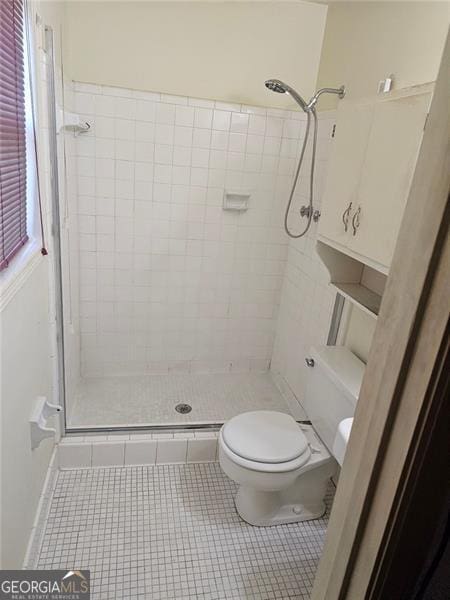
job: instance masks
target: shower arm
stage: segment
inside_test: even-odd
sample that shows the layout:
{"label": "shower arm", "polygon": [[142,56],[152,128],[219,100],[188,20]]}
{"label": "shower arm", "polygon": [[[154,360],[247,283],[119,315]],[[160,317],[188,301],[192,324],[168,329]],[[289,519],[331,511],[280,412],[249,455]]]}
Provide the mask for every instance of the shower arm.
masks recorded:
{"label": "shower arm", "polygon": [[307,109],[308,111],[314,108],[320,96],[325,93],[336,94],[342,99],[345,95],[345,86],[341,86],[340,88],[323,88],[317,91],[311,99],[307,105]]}

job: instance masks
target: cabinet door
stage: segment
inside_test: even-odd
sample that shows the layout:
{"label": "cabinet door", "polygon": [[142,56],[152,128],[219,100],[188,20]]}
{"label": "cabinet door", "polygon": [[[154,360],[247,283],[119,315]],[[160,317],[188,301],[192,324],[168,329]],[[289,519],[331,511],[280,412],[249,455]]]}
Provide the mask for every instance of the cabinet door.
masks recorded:
{"label": "cabinet door", "polygon": [[387,267],[390,265],[402,217],[407,200],[422,137],[431,95],[429,92],[390,100],[375,102],[372,125],[360,179],[356,211],[360,206],[360,214],[355,219],[355,225],[359,225],[355,234],[352,227],[350,241],[347,246],[352,250]]}
{"label": "cabinet door", "polygon": [[[319,223],[318,233],[343,246],[348,244],[351,227],[350,226],[355,206],[358,202],[357,193],[363,164],[370,133],[373,111],[373,104],[347,104],[343,101],[337,111],[337,117],[335,134],[332,144],[326,183],[321,206],[321,217]],[[347,214],[348,220],[347,233],[343,221],[344,212],[349,208],[351,202],[352,206]]]}

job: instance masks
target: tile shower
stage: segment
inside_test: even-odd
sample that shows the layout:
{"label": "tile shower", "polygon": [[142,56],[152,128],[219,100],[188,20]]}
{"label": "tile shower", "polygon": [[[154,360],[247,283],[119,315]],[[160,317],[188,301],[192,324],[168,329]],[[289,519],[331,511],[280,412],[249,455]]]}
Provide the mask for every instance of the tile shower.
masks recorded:
{"label": "tile shower", "polygon": [[[69,201],[67,206],[65,275],[67,404],[69,427],[85,427],[169,424],[180,422],[221,422],[242,411],[267,407],[288,411],[288,405],[279,390],[291,392],[301,401],[304,379],[302,358],[311,344],[325,342],[333,300],[323,268],[314,252],[315,231],[297,242],[289,241],[283,230],[284,207],[306,125],[301,112],[228,104],[213,101],[74,82],[66,85],[66,106],[92,125],[88,134],[66,134],[66,177]],[[324,113],[320,119],[315,205],[319,206],[333,114]],[[247,191],[251,193],[248,212],[223,210],[224,191]],[[194,409],[180,420],[174,409],[181,395]],[[305,184],[300,185],[296,201],[304,204]]]}

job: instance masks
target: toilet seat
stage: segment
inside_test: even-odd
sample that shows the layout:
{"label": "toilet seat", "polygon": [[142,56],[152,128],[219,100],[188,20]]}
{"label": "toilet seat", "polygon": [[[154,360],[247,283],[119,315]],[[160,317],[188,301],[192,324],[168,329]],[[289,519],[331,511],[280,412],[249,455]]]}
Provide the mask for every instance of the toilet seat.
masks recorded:
{"label": "toilet seat", "polygon": [[298,425],[290,415],[273,411],[255,411],[241,414],[231,419],[222,427],[220,434],[221,445],[226,455],[235,463],[251,470],[270,473],[291,471],[299,468],[309,461],[311,454],[308,441]]}

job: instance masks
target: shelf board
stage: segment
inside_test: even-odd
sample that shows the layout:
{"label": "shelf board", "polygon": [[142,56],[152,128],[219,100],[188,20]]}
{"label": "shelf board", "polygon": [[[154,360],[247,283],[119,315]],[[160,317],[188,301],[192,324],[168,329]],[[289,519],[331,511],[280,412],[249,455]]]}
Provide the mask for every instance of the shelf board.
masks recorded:
{"label": "shelf board", "polygon": [[347,256],[387,276],[389,272],[389,268],[385,265],[383,265],[369,258],[357,253],[353,251],[347,247],[334,241],[319,233],[317,237],[317,241],[328,246],[338,252],[343,256]]}
{"label": "shelf board", "polygon": [[376,293],[359,283],[346,283],[332,282],[331,286],[335,287],[337,291],[350,301],[357,305],[366,313],[376,318],[379,312],[382,297]]}

